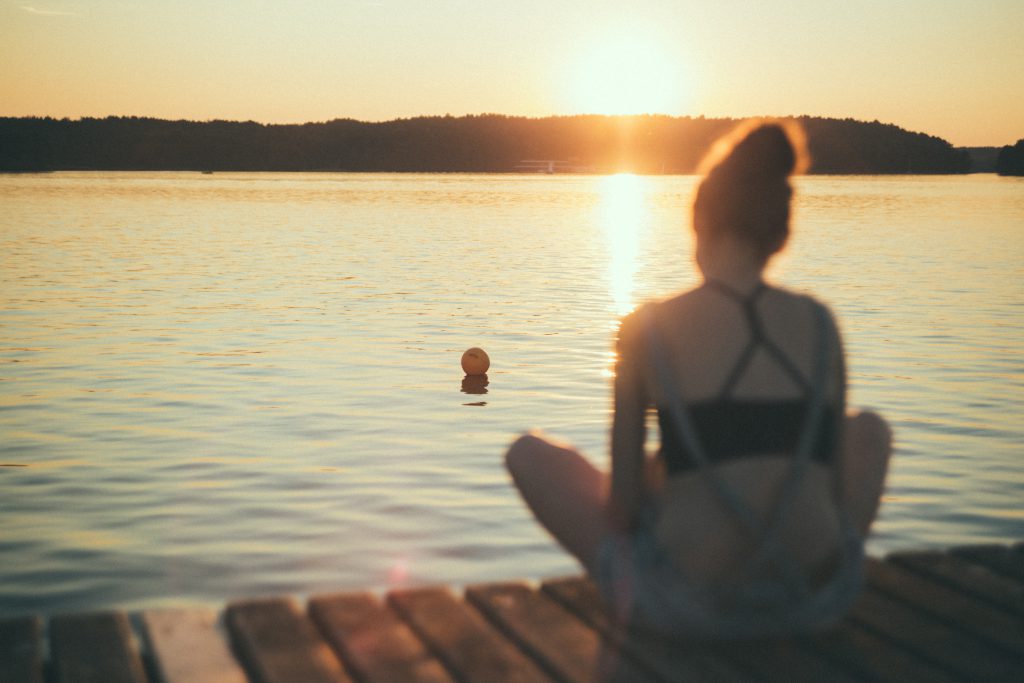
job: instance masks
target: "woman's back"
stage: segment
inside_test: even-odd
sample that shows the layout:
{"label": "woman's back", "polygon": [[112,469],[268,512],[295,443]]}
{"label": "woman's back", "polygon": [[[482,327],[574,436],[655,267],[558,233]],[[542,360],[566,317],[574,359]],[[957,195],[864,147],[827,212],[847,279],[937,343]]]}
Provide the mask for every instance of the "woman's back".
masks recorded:
{"label": "woman's back", "polygon": [[[789,477],[799,435],[807,428],[804,418],[811,399],[818,350],[817,303],[810,298],[759,284],[744,293],[714,282],[658,305],[653,317],[671,376],[648,380],[654,402],[661,407],[670,400],[657,389],[666,382],[674,383],[686,404],[699,439],[718,476],[764,522],[776,507],[784,481]],[[726,581],[743,574],[754,547],[752,539],[707,480],[672,429],[672,420],[662,413],[663,453],[669,474],[659,503],[660,512],[655,532],[664,549],[686,575],[701,582]],[[840,533],[834,491],[835,434],[837,417],[842,414],[842,355],[835,329],[829,318],[826,334],[827,369],[821,380],[826,408],[815,446],[819,451],[792,495],[794,499],[782,531],[781,542],[789,556],[812,573],[825,572],[834,558]]]}
{"label": "woman's back", "polygon": [[[781,400],[803,398],[803,389],[762,344],[756,348],[750,360],[731,388],[726,386],[754,335],[738,296],[747,301],[752,292],[726,293],[725,285],[706,285],[658,304],[656,315],[662,340],[676,373],[671,379],[680,385],[688,405],[718,398],[728,388],[731,398]],[[808,383],[813,375],[816,347],[815,300],[779,288],[765,287],[752,302],[766,339],[783,354]],[[830,323],[829,336],[830,369],[825,390],[830,401],[839,401],[842,390],[841,351],[834,325]]]}

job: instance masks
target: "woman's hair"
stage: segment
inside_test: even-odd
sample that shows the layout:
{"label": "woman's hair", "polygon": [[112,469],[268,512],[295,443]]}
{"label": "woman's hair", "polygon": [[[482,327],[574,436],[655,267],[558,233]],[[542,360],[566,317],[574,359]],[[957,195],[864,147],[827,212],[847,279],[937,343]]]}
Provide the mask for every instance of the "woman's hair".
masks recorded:
{"label": "woman's hair", "polygon": [[792,191],[788,176],[802,172],[809,164],[803,132],[795,123],[785,121],[751,120],[743,123],[716,143],[701,163],[700,170],[704,177],[697,190],[693,208],[695,230],[705,236],[729,234],[750,243],[764,261],[784,246],[789,232],[789,207]]}

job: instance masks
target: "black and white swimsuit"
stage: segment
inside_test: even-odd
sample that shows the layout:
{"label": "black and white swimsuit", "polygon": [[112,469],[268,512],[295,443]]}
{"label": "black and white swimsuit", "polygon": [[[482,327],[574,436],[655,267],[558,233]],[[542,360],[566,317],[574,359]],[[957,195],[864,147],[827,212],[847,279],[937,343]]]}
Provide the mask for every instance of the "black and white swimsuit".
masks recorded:
{"label": "black and white swimsuit", "polygon": [[[752,337],[717,399],[694,405],[685,404],[653,315],[641,316],[654,377],[662,398],[657,406],[663,439],[662,448],[670,474],[692,470],[701,475],[751,539],[747,576],[727,586],[708,587],[687,579],[660,548],[653,531],[659,512],[652,504],[644,509],[638,527],[629,533],[608,536],[600,546],[595,579],[620,621],[637,621],[668,634],[739,638],[806,631],[834,622],[846,613],[862,587],[863,542],[837,502],[842,534],[835,573],[822,584],[813,585],[803,568],[785,552],[780,537],[810,461],[835,465],[839,410],[828,405],[824,396],[829,364],[829,317],[823,305],[814,302],[816,323],[814,374],[806,379],[765,335],[755,307],[764,285],[746,298],[721,285],[713,284],[744,306]],[[764,520],[723,479],[712,465],[735,458],[755,457],[763,453],[793,453],[791,464],[776,505]],[[758,347],[766,349],[803,390],[804,396],[794,401],[741,401],[731,394]]]}
{"label": "black and white swimsuit", "polygon": [[[757,303],[768,287],[763,283],[746,296],[715,280],[708,280],[709,285],[736,302],[744,312],[750,336],[747,344],[716,396],[687,405],[691,425],[707,459],[712,463],[762,455],[797,452],[801,435],[805,429],[814,429],[815,439],[811,446],[810,459],[829,465],[836,453],[842,408],[825,403],[822,407],[818,424],[807,425],[807,417],[814,391],[811,382],[767,335],[757,311]],[[801,390],[802,396],[791,399],[753,399],[735,397],[735,389],[759,349],[763,350]],[[699,469],[699,463],[676,427],[671,411],[659,407],[658,415],[661,434],[661,451],[669,475]]]}

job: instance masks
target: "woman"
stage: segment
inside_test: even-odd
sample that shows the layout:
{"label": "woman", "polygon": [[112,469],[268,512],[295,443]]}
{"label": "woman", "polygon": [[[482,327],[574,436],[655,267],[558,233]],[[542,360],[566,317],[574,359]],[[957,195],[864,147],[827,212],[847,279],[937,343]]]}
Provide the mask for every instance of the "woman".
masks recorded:
{"label": "woman", "polygon": [[[666,633],[742,637],[804,630],[836,621],[847,610],[860,587],[864,540],[878,508],[892,440],[885,420],[870,412],[845,413],[845,361],[837,328],[826,308],[810,297],[764,283],[765,264],[787,243],[792,189],[788,177],[804,168],[806,156],[799,133],[785,124],[755,121],[743,125],[716,145],[705,162],[693,207],[696,264],[705,278],[701,286],[664,301],[644,306],[623,320],[618,338],[610,480],[574,450],[531,433],[514,442],[505,459],[515,482],[539,521],[588,569],[620,617]],[[662,446],[655,457],[645,455],[645,418],[651,406],[657,408]]]}

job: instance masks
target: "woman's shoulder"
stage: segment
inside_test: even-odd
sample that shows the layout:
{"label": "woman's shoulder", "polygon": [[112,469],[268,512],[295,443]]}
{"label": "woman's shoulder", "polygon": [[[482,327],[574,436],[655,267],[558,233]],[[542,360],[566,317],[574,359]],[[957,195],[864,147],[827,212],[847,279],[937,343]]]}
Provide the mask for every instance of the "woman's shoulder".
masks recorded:
{"label": "woman's shoulder", "polygon": [[663,324],[670,320],[677,320],[686,315],[687,309],[692,307],[694,302],[694,296],[699,289],[692,289],[661,299],[646,300],[631,312],[621,318],[617,339],[618,347],[631,348],[643,338],[651,328]]}
{"label": "woman's shoulder", "polygon": [[[811,334],[820,325],[827,337],[829,346],[842,350],[842,333],[836,316],[829,304],[809,292],[781,287],[772,287],[773,297],[783,311],[775,320],[781,320],[784,327],[808,330]],[[771,326],[770,319],[767,324]]]}
{"label": "woman's shoulder", "polygon": [[790,301],[801,301],[809,303],[820,303],[817,297],[808,291],[772,281],[765,281],[761,283],[762,295]]}
{"label": "woman's shoulder", "polygon": [[676,293],[664,298],[646,301],[631,314],[649,318],[677,317],[692,311],[695,307],[699,307],[707,297],[707,288],[703,286],[696,287]]}
{"label": "woman's shoulder", "polygon": [[833,316],[830,306],[825,302],[813,294],[809,292],[778,285],[766,285],[767,291],[771,293],[772,297],[776,300],[795,307],[802,308],[807,311],[816,312],[820,311],[830,320]]}
{"label": "woman's shoulder", "polygon": [[[725,317],[740,320],[743,316],[741,302],[727,300],[724,295],[713,287],[704,285],[665,298],[646,302],[629,314],[622,318],[618,337],[620,346],[628,346],[652,327],[659,327],[669,332],[674,330],[684,337],[693,332],[703,337]],[[773,326],[781,325],[787,328],[813,326],[819,316],[824,319],[825,325],[837,334],[839,329],[834,315],[829,305],[811,293],[773,284],[766,284],[759,296],[758,307],[762,321]]]}
{"label": "woman's shoulder", "polygon": [[619,349],[628,348],[634,348],[650,324],[650,320],[655,302],[646,302],[621,318],[615,344]]}
{"label": "woman's shoulder", "polygon": [[641,303],[629,313],[622,317],[620,321],[621,327],[629,329],[635,329],[652,324],[651,320],[669,315],[678,310],[696,290],[690,290],[664,298],[647,300]]}
{"label": "woman's shoulder", "polygon": [[[730,303],[721,291],[712,286],[705,284],[662,299],[647,301],[622,319],[623,326],[634,327],[642,325],[645,320],[678,319],[728,307]],[[801,308],[805,310],[820,309],[830,313],[829,306],[810,293],[773,284],[766,284],[762,287],[764,291],[757,295],[771,300],[775,303]]]}
{"label": "woman's shoulder", "polygon": [[[681,320],[697,321],[704,320],[708,316],[717,317],[728,304],[724,302],[721,294],[709,286],[699,286],[662,299],[651,300],[643,303],[620,320],[618,339],[620,345],[627,345],[640,337],[652,326],[662,325],[670,329]],[[761,297],[767,300],[767,305],[762,308],[762,313],[782,312],[778,309],[788,310],[789,314],[783,316],[792,319],[793,314],[809,322],[817,315],[823,315],[830,327],[836,328],[835,318],[830,307],[811,293],[783,286],[766,284]]]}

